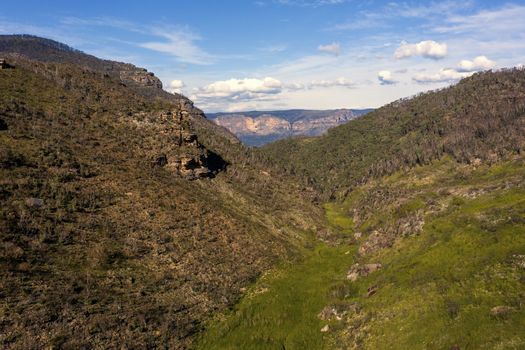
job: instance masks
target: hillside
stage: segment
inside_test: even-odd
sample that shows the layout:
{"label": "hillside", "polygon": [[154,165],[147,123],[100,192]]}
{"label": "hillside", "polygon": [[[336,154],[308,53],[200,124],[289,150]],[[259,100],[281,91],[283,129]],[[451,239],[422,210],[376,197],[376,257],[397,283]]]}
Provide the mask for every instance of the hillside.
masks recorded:
{"label": "hillside", "polygon": [[448,154],[460,163],[496,162],[507,154],[524,152],[525,142],[525,69],[511,69],[502,71],[478,73],[449,88],[394,102],[346,124],[329,130],[327,134],[317,138],[301,138],[282,140],[267,146],[261,151],[288,172],[298,177],[304,183],[323,192],[326,198],[344,197],[353,188],[371,178],[390,174],[398,170],[426,164]]}
{"label": "hillside", "polygon": [[232,306],[242,294],[242,290],[278,260],[298,257],[312,238],[311,232],[321,219],[319,210],[305,202],[298,187],[261,162],[230,133],[211,122],[185,98],[163,92],[158,85],[141,81],[129,82],[123,71],[145,72],[134,66],[99,60],[45,39],[20,36],[1,36],[0,54],[13,68],[0,70],[0,190],[1,278],[0,343],[11,349],[64,348],[187,348],[202,327],[202,322],[218,311]]}
{"label": "hillside", "polygon": [[239,137],[241,141],[250,146],[260,146],[281,139],[294,136],[317,136],[322,134],[330,128],[340,125],[365,114],[371,111],[370,109],[354,110],[347,109],[327,110],[297,110],[265,111],[256,111],[233,113],[207,113],[208,117],[219,125],[224,127]]}

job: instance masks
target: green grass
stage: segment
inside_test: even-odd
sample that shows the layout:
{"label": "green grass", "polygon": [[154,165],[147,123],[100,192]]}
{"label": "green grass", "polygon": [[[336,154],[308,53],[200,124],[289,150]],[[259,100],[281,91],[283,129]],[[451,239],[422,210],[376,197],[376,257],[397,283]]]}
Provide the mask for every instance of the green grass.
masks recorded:
{"label": "green grass", "polygon": [[353,232],[354,225],[353,221],[345,212],[345,208],[344,204],[338,203],[326,203],[324,206],[326,218],[330,227],[335,230],[340,232],[344,234],[349,234]]}
{"label": "green grass", "polygon": [[320,349],[325,346],[322,330],[323,323],[317,316],[322,309],[332,301],[337,293],[333,288],[341,283],[347,269],[353,262],[354,250],[346,246],[332,247],[322,244],[306,254],[305,259],[295,264],[282,265],[261,278],[232,312],[213,321],[198,344],[197,349]]}

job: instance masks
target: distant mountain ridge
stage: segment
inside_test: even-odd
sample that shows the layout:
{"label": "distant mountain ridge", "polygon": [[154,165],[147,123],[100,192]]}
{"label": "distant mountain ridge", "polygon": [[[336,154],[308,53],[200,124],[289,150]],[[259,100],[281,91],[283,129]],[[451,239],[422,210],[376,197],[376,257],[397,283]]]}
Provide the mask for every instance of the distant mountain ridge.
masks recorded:
{"label": "distant mountain ridge", "polygon": [[207,116],[216,123],[226,128],[237,136],[246,144],[250,146],[260,146],[281,139],[292,136],[317,136],[322,134],[332,127],[341,125],[351,120],[361,116],[373,110],[371,109],[350,109],[316,110],[293,109],[291,110],[267,111],[253,111],[230,113],[208,113]]}

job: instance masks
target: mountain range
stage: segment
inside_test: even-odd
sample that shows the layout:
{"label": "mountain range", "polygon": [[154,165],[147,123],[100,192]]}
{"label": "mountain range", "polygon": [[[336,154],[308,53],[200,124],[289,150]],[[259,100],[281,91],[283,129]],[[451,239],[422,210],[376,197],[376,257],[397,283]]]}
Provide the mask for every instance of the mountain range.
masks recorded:
{"label": "mountain range", "polygon": [[[166,92],[154,74],[131,64],[101,60],[49,39],[23,35],[0,35],[0,56],[5,62],[0,72],[0,341],[5,349],[167,348],[172,349],[468,349],[488,348],[517,349],[525,347],[525,157],[525,70],[517,68],[477,73],[450,87],[395,101],[316,136],[291,137],[256,148],[245,146],[233,133],[210,119],[186,97]],[[278,122],[268,130],[289,131],[277,119],[293,124],[306,120],[313,125],[322,112],[271,112]],[[241,116],[239,124],[249,130],[243,118],[257,119],[258,111]],[[343,115],[355,115],[350,110],[337,111]]]}
{"label": "mountain range", "polygon": [[206,113],[207,117],[235,134],[241,141],[250,146],[261,146],[268,143],[285,138],[295,136],[317,136],[322,134],[330,128],[340,125],[365,114],[373,109],[346,109],[324,110],[309,110],[295,109],[293,110],[267,111],[255,111],[231,113]]}

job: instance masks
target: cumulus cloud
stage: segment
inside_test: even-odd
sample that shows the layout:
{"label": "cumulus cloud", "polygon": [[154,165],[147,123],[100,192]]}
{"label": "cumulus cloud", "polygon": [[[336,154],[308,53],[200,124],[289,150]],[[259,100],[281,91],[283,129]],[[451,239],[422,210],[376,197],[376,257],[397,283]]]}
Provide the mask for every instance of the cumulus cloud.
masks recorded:
{"label": "cumulus cloud", "polygon": [[182,93],[182,90],[185,86],[184,82],[181,80],[172,80],[169,84],[167,90],[172,93]]}
{"label": "cumulus cloud", "polygon": [[475,58],[473,59],[475,60],[463,60],[459,63],[458,67],[458,71],[463,72],[472,72],[476,71],[492,69],[495,65],[496,63],[485,56],[479,56]]}
{"label": "cumulus cloud", "polygon": [[317,49],[318,49],[318,51],[331,54],[337,56],[339,56],[341,52],[340,44],[335,42],[330,44],[324,45],[319,45]]}
{"label": "cumulus cloud", "polygon": [[396,50],[394,54],[395,59],[399,59],[406,58],[414,56],[421,56],[427,58],[435,59],[439,59],[443,58],[447,55],[448,51],[447,45],[444,43],[439,43],[435,41],[431,40],[425,40],[427,41],[422,41],[416,44],[410,44],[406,42],[402,42],[400,46]]}
{"label": "cumulus cloud", "polygon": [[438,73],[432,74],[426,74],[422,73],[415,76],[413,80],[419,83],[454,82],[480,71],[490,69],[494,67],[496,63],[485,56],[479,56],[471,60],[463,60],[459,62],[456,68],[443,68]]}
{"label": "cumulus cloud", "polygon": [[381,85],[389,85],[394,84],[397,82],[393,79],[391,71],[386,70],[381,70],[383,71],[379,71],[377,77]]}
{"label": "cumulus cloud", "polygon": [[232,100],[253,99],[264,98],[265,95],[274,95],[279,93],[282,91],[283,85],[279,80],[271,77],[266,77],[262,79],[251,78],[237,79],[232,79],[214,82],[204,87],[197,89],[196,94],[197,98],[219,98]]}

